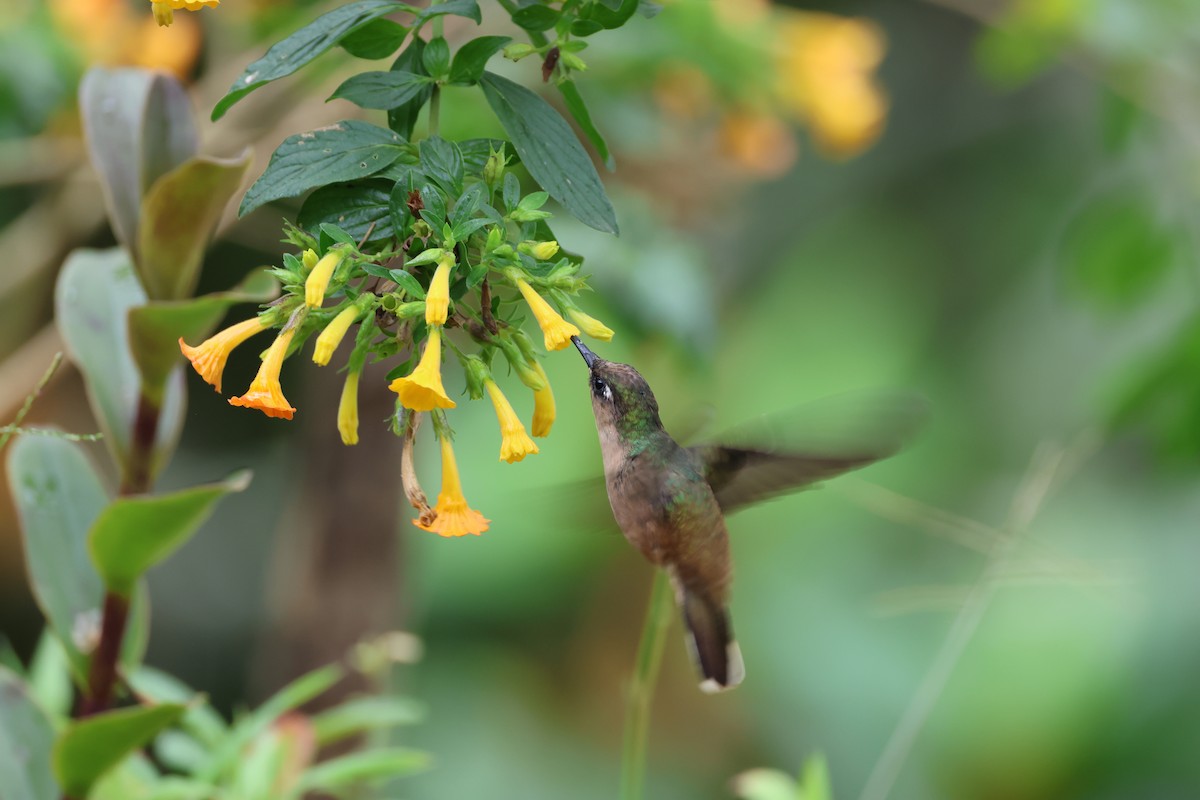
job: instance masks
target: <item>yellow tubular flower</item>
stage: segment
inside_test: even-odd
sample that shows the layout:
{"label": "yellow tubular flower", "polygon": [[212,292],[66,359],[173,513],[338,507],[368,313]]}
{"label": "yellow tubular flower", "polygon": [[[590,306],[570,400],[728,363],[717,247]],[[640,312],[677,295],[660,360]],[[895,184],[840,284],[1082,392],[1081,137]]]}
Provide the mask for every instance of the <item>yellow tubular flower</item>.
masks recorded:
{"label": "yellow tubular flower", "polygon": [[337,426],[343,443],[348,446],[358,444],[358,386],[361,373],[356,371],[352,371],[347,374],[340,399],[337,417]]}
{"label": "yellow tubular flower", "polygon": [[534,437],[548,437],[556,415],[556,408],[554,396],[547,376],[541,364],[533,361],[533,368],[541,376],[545,383],[545,388],[534,392],[534,411],[531,428],[531,432]]}
{"label": "yellow tubular flower", "polygon": [[196,347],[188,346],[181,337],[179,343],[182,352],[202,378],[220,393],[222,374],[231,351],[252,336],[266,329],[261,318],[255,317],[236,324],[217,333]]}
{"label": "yellow tubular flower", "polygon": [[583,333],[592,338],[610,342],[614,334],[612,330],[596,319],[573,307],[567,307],[567,314]]}
{"label": "yellow tubular flower", "polygon": [[324,300],[325,293],[335,270],[342,258],[342,251],[333,249],[320,259],[309,274],[305,282],[305,297],[306,305],[311,308],[321,306]]}
{"label": "yellow tubular flower", "polygon": [[402,405],[414,411],[430,411],[436,408],[454,408],[457,404],[447,396],[443,387],[440,371],[441,363],[441,328],[431,328],[428,341],[421,359],[418,365],[409,376],[394,379],[389,386],[390,390],[396,392]]}
{"label": "yellow tubular flower", "polygon": [[289,346],[296,330],[291,328],[280,333],[267,351],[257,374],[246,393],[239,397],[230,398],[228,402],[232,405],[259,409],[269,416],[291,420],[296,409],[291,406],[283,395],[279,380],[280,371]]}
{"label": "yellow tubular flower", "polygon": [[537,445],[532,441],[511,405],[494,380],[488,380],[486,386],[495,408],[502,435],[500,460],[512,463],[523,460],[526,455],[539,453]]}
{"label": "yellow tubular flower", "polygon": [[327,365],[337,347],[350,327],[356,320],[361,312],[360,308],[352,303],[339,313],[325,328],[317,339],[312,360],[318,365],[323,366]]}
{"label": "yellow tubular flower", "polygon": [[445,324],[448,316],[449,298],[449,275],[454,262],[452,258],[442,258],[438,263],[425,302],[425,313],[426,323],[431,326],[440,326]]}
{"label": "yellow tubular flower", "polygon": [[442,484],[434,509],[437,517],[427,525],[421,524],[420,518],[413,520],[413,524],[424,530],[436,533],[445,537],[456,537],[469,534],[478,535],[487,530],[490,521],[477,511],[470,508],[463,493],[454,454],[449,440],[443,437],[440,441],[442,460]]}
{"label": "yellow tubular flower", "polygon": [[197,11],[204,7],[217,7],[221,0],[151,0],[153,16],[159,26],[169,26],[173,20],[173,10]]}
{"label": "yellow tubular flower", "polygon": [[547,350],[559,350],[568,346],[572,336],[579,335],[580,331],[576,326],[566,322],[523,278],[517,278],[516,283],[530,308],[544,335],[544,344]]}

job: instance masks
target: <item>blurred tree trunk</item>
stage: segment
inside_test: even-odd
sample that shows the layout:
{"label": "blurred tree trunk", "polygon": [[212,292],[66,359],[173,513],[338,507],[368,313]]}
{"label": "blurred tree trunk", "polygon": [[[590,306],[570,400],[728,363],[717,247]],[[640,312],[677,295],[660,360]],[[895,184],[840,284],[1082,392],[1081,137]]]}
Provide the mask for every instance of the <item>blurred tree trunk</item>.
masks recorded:
{"label": "blurred tree trunk", "polygon": [[[262,697],[309,670],[342,659],[357,641],[396,628],[400,615],[399,527],[402,496],[400,470],[401,440],[385,429],[385,421],[394,408],[394,395],[385,387],[383,368],[367,366],[360,384],[360,443],[351,447],[343,446],[335,423],[342,382],[329,368],[309,377],[304,422],[305,452],[297,467],[296,505],[284,517],[271,569],[270,627],[262,637],[253,680]],[[361,676],[353,675],[314,705],[324,707],[367,687]]]}

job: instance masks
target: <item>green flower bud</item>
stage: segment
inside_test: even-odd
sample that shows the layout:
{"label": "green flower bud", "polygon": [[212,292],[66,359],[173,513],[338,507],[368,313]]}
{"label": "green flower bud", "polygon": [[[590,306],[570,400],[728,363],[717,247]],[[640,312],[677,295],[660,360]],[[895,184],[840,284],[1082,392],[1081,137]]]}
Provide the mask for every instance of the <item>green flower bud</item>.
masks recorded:
{"label": "green flower bud", "polygon": [[305,273],[310,272],[317,263],[319,258],[316,252],[312,249],[306,249],[302,255],[302,262]]}
{"label": "green flower bud", "polygon": [[533,256],[536,260],[543,261],[548,260],[556,255],[559,249],[558,241],[552,240],[551,241],[541,242],[526,241],[519,244],[517,249],[521,252]]}
{"label": "green flower bud", "polygon": [[393,315],[402,320],[424,316],[426,305],[424,301],[407,302],[398,303],[392,311]]}
{"label": "green flower bud", "polygon": [[536,48],[527,43],[513,43],[504,48],[502,52],[504,57],[514,61],[515,62],[536,52]]}
{"label": "green flower bud", "polygon": [[472,355],[463,358],[463,366],[468,392],[471,399],[481,399],[484,395],[486,383],[492,379],[491,371],[483,360],[479,356]]}
{"label": "green flower bud", "polygon": [[499,226],[494,226],[489,229],[484,248],[486,252],[495,252],[499,247],[505,243],[504,231]]}
{"label": "green flower bud", "polygon": [[483,168],[482,176],[487,186],[494,191],[500,187],[503,179],[507,160],[505,153],[505,147],[502,143],[500,151],[489,150],[489,156]]}
{"label": "green flower bud", "polygon": [[571,70],[581,72],[587,70],[587,65],[583,60],[574,54],[569,52],[562,52],[560,58],[562,64]]}
{"label": "green flower bud", "polygon": [[527,359],[516,342],[504,335],[496,338],[497,344],[512,368],[523,384],[536,392],[545,388],[546,382]]}

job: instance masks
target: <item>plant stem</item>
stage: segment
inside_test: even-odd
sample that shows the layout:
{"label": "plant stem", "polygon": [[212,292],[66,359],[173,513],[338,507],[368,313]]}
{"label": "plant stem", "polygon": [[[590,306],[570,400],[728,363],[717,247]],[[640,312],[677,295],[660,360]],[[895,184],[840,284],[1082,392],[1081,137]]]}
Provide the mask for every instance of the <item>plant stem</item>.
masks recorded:
{"label": "plant stem", "polygon": [[121,647],[129,615],[129,600],[109,591],[104,598],[100,641],[92,655],[88,679],[88,693],[81,703],[79,717],[85,717],[106,710],[112,699]]}
{"label": "plant stem", "polygon": [[623,740],[620,800],[640,800],[643,791],[651,705],[663,653],[666,632],[671,620],[672,602],[670,585],[664,572],[657,570],[655,576],[638,650],[633,678],[629,686]]}
{"label": "plant stem", "polygon": [[[429,136],[438,136],[440,129],[441,84],[434,81],[429,104]],[[439,15],[432,20],[433,38],[443,37],[443,18]]]}

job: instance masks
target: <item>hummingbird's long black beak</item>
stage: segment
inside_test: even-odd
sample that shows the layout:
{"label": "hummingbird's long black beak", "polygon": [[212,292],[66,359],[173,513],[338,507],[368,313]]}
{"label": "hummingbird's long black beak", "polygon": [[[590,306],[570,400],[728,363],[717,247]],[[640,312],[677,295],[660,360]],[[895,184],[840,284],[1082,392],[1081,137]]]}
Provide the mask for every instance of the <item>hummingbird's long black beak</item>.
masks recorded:
{"label": "hummingbird's long black beak", "polygon": [[581,354],[588,368],[590,369],[599,358],[585,345],[584,345],[578,336],[572,336],[571,339],[574,344]]}

